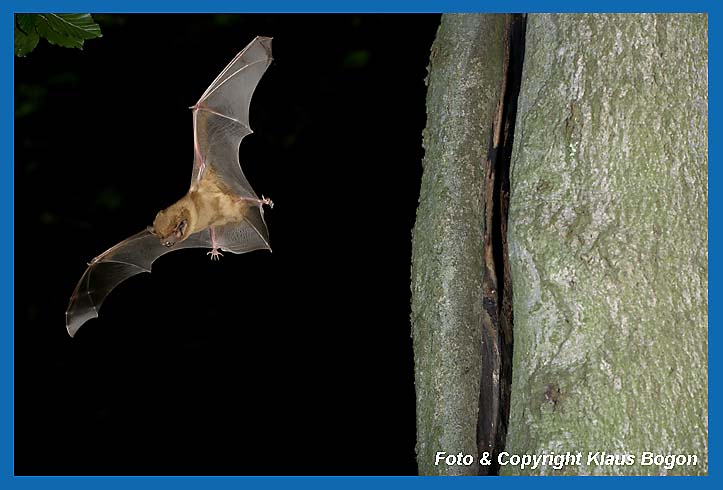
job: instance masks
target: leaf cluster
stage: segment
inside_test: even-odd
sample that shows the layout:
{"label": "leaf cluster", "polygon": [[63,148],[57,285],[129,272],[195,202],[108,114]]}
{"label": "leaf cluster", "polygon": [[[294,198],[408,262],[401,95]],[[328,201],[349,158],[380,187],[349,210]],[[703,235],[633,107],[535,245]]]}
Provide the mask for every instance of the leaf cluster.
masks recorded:
{"label": "leaf cluster", "polygon": [[36,47],[41,37],[45,38],[49,43],[60,46],[82,49],[85,40],[102,37],[100,26],[95,22],[90,14],[15,14],[15,33],[14,48],[16,56],[24,57]]}

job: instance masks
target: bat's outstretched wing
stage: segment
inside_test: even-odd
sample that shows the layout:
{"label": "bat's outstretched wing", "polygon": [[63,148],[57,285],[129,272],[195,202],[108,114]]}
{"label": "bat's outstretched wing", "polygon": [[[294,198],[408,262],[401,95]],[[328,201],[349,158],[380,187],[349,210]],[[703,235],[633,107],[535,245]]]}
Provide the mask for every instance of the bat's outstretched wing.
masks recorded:
{"label": "bat's outstretched wing", "polygon": [[114,246],[91,261],[72,294],[66,314],[66,326],[69,334],[73,336],[82,325],[87,321],[98,316],[98,312],[107,295],[119,284],[129,278],[141,272],[150,272],[152,263],[163,254],[184,248],[203,247],[209,248],[210,239],[202,236],[206,231],[191,236],[186,240],[170,248],[161,244],[159,239],[149,231],[145,230],[130,237]]}
{"label": "bat's outstretched wing", "polygon": [[[133,276],[142,272],[150,272],[152,263],[159,257],[169,252],[189,248],[211,248],[210,230],[207,229],[189,236],[186,240],[169,247],[162,245],[157,237],[147,230],[138,233],[119,243],[91,261],[72,294],[66,314],[66,326],[70,336],[74,336],[78,329],[87,321],[96,317],[107,295],[120,283]],[[216,228],[216,242],[222,250],[238,254],[254,250],[268,248],[267,242],[244,220],[243,222]]]}
{"label": "bat's outstretched wing", "polygon": [[258,83],[272,60],[271,49],[271,37],[257,37],[236,56],[212,83],[193,107],[194,145],[195,158],[191,184],[191,190],[210,167],[232,193],[240,197],[259,199],[243,174],[239,161],[239,146],[243,138],[252,132],[249,122],[249,109],[251,98]]}

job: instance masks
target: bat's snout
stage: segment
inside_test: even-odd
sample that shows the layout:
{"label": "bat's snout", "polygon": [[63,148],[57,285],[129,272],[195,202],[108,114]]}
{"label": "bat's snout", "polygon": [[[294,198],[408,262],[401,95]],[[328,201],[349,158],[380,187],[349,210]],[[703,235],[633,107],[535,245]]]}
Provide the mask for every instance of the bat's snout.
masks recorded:
{"label": "bat's snout", "polygon": [[147,226],[146,231],[157,237],[159,237],[159,241],[161,245],[171,248],[176,242],[175,233],[167,237],[162,237],[153,226]]}
{"label": "bat's snout", "polygon": [[174,245],[179,241],[183,241],[185,236],[185,232],[187,227],[187,222],[184,220],[178,225],[172,234],[167,237],[162,237],[160,240],[162,245],[170,248]]}

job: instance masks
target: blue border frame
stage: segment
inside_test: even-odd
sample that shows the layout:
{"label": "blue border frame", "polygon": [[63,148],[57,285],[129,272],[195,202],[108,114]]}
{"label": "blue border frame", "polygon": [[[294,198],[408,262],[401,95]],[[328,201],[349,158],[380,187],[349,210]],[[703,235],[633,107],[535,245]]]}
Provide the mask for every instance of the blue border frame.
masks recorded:
{"label": "blue border frame", "polygon": [[345,1],[319,0],[242,0],[206,0],[202,1],[186,0],[171,1],[157,0],[105,0],[101,2],[90,0],[10,0],[2,4],[2,13],[23,12],[83,12],[100,13],[107,12],[118,13],[141,12],[199,12],[229,13],[246,12],[275,13],[289,12],[348,13],[364,13],[427,12],[431,13],[450,12],[498,12],[502,13],[517,12],[712,12],[716,10],[714,0],[690,0],[686,1],[662,0],[616,0],[584,2],[537,0],[484,1],[480,0],[349,0]]}
{"label": "blue border frame", "polygon": [[[311,0],[296,3],[292,0],[240,1],[217,0],[164,2],[160,0],[109,0],[101,3],[87,0],[12,0],[0,2],[0,17],[3,28],[0,46],[8,69],[1,78],[3,102],[2,106],[0,146],[5,162],[0,168],[0,212],[4,217],[6,239],[0,242],[0,280],[2,311],[5,322],[0,343],[0,393],[7,395],[0,404],[0,485],[4,488],[42,488],[69,487],[79,489],[170,486],[174,488],[234,488],[289,487],[306,484],[320,489],[411,486],[422,488],[452,487],[477,489],[483,482],[474,478],[383,477],[64,477],[15,477],[13,453],[14,437],[13,417],[14,391],[13,377],[14,315],[14,226],[13,91],[14,69],[13,39],[12,18],[14,12],[211,12],[456,12],[550,12],[653,12],[658,11],[681,12],[708,12],[709,19],[709,85],[715,87],[718,77],[720,37],[719,6],[713,1],[618,0],[605,2],[524,1],[488,2],[469,0],[425,0],[416,2],[401,0],[350,0],[346,2]],[[714,421],[709,431],[709,477],[674,479],[647,478],[635,481],[625,477],[619,484],[671,487],[683,484],[708,485],[718,476],[717,427]],[[709,109],[710,161],[716,161],[719,111]],[[709,413],[715,412],[717,405],[716,375],[719,371],[715,355],[709,365],[710,381]],[[534,480],[535,484],[546,486],[580,485],[578,478],[549,477]],[[709,196],[709,214],[712,209],[714,244],[719,204],[716,192]],[[717,303],[717,288],[713,285],[709,290],[709,318],[718,318]],[[527,478],[505,479],[505,487],[531,484]],[[719,260],[714,253],[709,262],[709,276],[716,277]],[[716,182],[721,179],[717,166],[709,164],[709,182]],[[717,91],[709,89],[709,107],[720,107]],[[719,336],[715,328],[709,331],[709,344],[717,347]],[[594,478],[585,481],[586,485],[608,485],[606,481]],[[384,447],[380,442],[380,457],[384,457]],[[483,480],[494,485],[500,483],[493,480]]]}

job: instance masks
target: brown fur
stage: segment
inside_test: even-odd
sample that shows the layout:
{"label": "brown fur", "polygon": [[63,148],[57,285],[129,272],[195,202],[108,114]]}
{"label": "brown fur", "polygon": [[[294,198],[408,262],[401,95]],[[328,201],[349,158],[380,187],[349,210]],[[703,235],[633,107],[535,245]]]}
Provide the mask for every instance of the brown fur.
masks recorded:
{"label": "brown fur", "polygon": [[207,167],[201,180],[196,183],[183,198],[157,214],[153,224],[154,231],[163,241],[174,233],[179,225],[184,219],[188,222],[184,234],[175,242],[181,242],[192,234],[212,226],[220,226],[239,221],[249,207],[250,202],[231,194],[221,183],[212,168]]}

